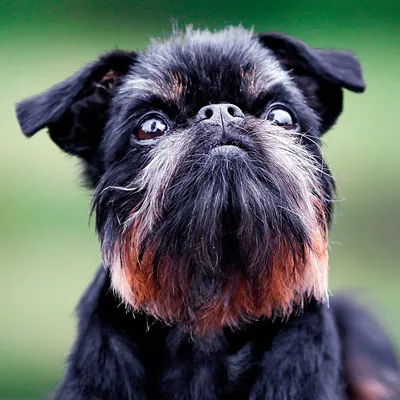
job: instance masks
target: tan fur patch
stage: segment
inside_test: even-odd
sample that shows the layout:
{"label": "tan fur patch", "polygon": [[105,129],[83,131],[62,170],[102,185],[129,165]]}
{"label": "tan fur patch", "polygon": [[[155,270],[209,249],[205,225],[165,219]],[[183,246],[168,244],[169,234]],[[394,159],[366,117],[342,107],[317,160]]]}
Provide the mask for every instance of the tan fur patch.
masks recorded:
{"label": "tan fur patch", "polygon": [[[157,267],[157,280],[154,275],[154,260],[157,244],[153,243],[146,246],[140,259],[134,244],[138,226],[126,234],[123,242],[115,245],[111,269],[113,287],[125,303],[135,310],[143,310],[168,323],[179,323],[196,334],[207,335],[227,326],[234,327],[245,321],[266,317],[271,317],[277,312],[283,317],[290,315],[294,306],[302,306],[305,299],[312,297],[325,302],[327,291],[328,252],[326,229],[317,222],[313,226],[314,230],[312,245],[307,250],[303,259],[299,249],[295,251],[283,240],[273,246],[274,255],[270,264],[257,279],[246,279],[239,268],[230,268],[234,273],[224,284],[219,294],[210,300],[193,306],[188,316],[188,305],[192,300],[190,294],[191,281],[189,276],[177,255],[162,255]],[[323,208],[318,202],[316,213]]]}
{"label": "tan fur patch", "polygon": [[259,94],[260,94],[262,90],[262,86],[257,81],[256,67],[255,65],[250,69],[245,69],[241,66],[240,72],[240,76],[242,79],[242,85],[246,88],[246,92],[251,96],[254,98],[257,98]]}
{"label": "tan fur patch", "polygon": [[170,91],[167,95],[170,99],[176,102],[177,102],[182,98],[184,90],[183,80],[182,79],[182,75],[178,72],[174,72],[172,75],[171,80],[171,84]]}
{"label": "tan fur patch", "polygon": [[95,86],[100,87],[106,90],[111,93],[114,88],[117,79],[123,75],[117,71],[111,70],[106,73],[106,74],[99,83],[95,83]]}

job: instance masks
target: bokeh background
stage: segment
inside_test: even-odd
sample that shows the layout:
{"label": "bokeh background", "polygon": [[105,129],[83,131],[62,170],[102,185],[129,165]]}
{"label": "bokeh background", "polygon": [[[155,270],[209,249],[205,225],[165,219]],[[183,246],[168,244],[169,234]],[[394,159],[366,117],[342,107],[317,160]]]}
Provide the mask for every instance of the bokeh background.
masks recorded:
{"label": "bokeh background", "polygon": [[400,56],[400,0],[321,0],[263,1],[241,0],[220,1],[212,0],[190,1],[155,0],[151,1],[108,1],[72,0],[66,1],[22,0],[0,1],[0,286],[0,399],[42,399],[63,373],[65,356],[70,348],[75,334],[74,308],[100,262],[99,246],[88,214],[91,194],[80,186],[78,162],[62,154],[43,131],[29,141],[20,134],[14,114],[14,105],[18,100],[41,91],[63,79],[102,52],[114,48],[140,49],[145,47],[150,37],[169,35],[174,18],[181,27],[191,22],[197,27],[221,28],[228,24],[241,24],[258,30],[276,30],[295,35],[315,46],[354,49],[364,68],[368,89],[364,95],[345,93],[345,110],[338,124],[325,138],[325,154],[337,178],[340,200],[336,207],[336,217],[331,238],[331,289],[363,289],[356,293],[376,309],[396,341],[400,345],[399,277],[400,174],[399,167],[400,134],[399,130]]}

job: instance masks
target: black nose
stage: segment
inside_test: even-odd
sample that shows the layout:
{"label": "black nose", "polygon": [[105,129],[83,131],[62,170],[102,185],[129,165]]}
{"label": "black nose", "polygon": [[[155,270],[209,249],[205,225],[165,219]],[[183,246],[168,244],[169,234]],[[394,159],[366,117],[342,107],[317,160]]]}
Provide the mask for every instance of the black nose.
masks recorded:
{"label": "black nose", "polygon": [[244,115],[240,108],[235,105],[231,104],[227,104],[216,104],[208,105],[200,109],[197,115],[198,121],[203,121],[205,122],[223,126],[225,124],[236,121],[240,118],[244,118]]}

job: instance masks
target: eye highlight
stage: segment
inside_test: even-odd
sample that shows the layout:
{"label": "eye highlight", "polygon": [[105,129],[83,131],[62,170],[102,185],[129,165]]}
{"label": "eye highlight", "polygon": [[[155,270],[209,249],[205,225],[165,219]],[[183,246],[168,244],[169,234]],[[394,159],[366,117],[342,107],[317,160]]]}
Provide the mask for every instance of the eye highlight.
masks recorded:
{"label": "eye highlight", "polygon": [[167,124],[164,119],[158,116],[153,115],[146,118],[142,120],[138,128],[135,133],[136,138],[139,140],[147,140],[155,138],[164,135],[165,132],[167,132],[169,128]]}
{"label": "eye highlight", "polygon": [[281,105],[275,105],[270,108],[267,112],[266,119],[270,121],[276,125],[281,127],[287,130],[292,130],[296,131],[299,129],[299,125],[293,115],[288,109]]}

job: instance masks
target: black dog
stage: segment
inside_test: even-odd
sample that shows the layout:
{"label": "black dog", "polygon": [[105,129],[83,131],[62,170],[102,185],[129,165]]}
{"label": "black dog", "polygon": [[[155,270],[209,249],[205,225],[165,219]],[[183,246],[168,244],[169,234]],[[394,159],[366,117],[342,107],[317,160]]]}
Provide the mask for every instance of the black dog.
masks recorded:
{"label": "black dog", "polygon": [[79,335],[69,359],[66,375],[57,392],[57,400],[112,399],[273,399],[320,400],[397,398],[398,366],[391,344],[370,317],[342,297],[332,301],[333,306],[327,307],[328,234],[335,184],[320,151],[320,137],[334,124],[342,109],[342,88],[361,93],[365,88],[359,63],[351,53],[310,48],[305,43],[281,34],[269,33],[256,35],[241,28],[228,28],[221,32],[187,30],[164,42],[155,42],[143,53],[113,51],[46,92],[21,102],[16,109],[24,135],[30,136],[47,126],[52,140],[63,150],[82,159],[87,183],[94,188],[93,205],[105,263],[79,305]]}

